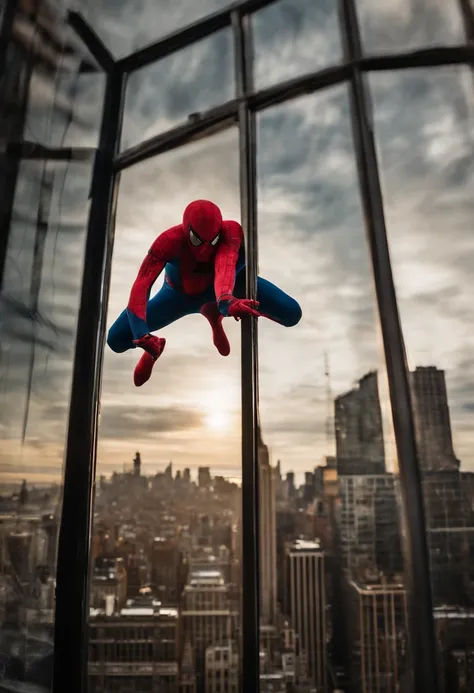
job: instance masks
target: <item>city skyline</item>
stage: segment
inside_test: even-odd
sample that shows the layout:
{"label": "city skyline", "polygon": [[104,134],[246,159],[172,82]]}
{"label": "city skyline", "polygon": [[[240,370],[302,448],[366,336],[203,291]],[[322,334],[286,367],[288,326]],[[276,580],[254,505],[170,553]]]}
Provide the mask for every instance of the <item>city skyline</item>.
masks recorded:
{"label": "city skyline", "polygon": [[[332,391],[349,390],[361,373],[378,369],[388,468],[395,457],[371,273],[353,155],[346,86],[340,86],[271,109],[258,116],[259,248],[261,273],[297,298],[303,307],[303,320],[290,330],[259,320],[260,385],[262,429],[273,460],[298,473],[332,452],[325,435],[327,408],[324,354],[329,353]],[[474,241],[470,232],[472,169],[468,67],[371,75],[377,141],[394,275],[410,367],[433,364],[446,371],[455,450],[465,469],[474,469],[474,439],[470,425],[474,406],[473,305],[463,287],[468,285]],[[133,388],[132,375],[137,353],[118,355],[106,350],[103,383],[98,473],[110,471],[141,449],[146,464],[164,464],[172,458],[178,466],[195,468],[206,461],[233,476],[240,475],[240,325],[225,321],[233,352],[225,360],[214,350],[208,325],[201,316],[189,316],[161,332],[169,341],[150,382],[140,390]],[[81,278],[80,256],[87,216],[88,177],[73,163],[66,172],[59,166],[57,190],[52,224],[78,225],[79,231],[60,234],[48,244],[47,263],[54,280],[43,279],[41,308],[59,330],[59,339],[46,324],[39,326],[35,353],[34,384],[25,447],[19,444],[32,345],[22,345],[11,312],[5,325],[0,470],[6,481],[26,476],[39,484],[61,479],[78,292]],[[185,204],[195,197],[210,197],[221,206],[225,217],[240,219],[237,131],[230,131],[154,159],[123,173],[121,181],[112,280],[107,327],[124,307],[137,269],[153,238],[179,220]],[[185,120],[189,112],[217,104],[232,94],[232,56],[220,61],[215,58],[226,42],[222,36],[208,39],[190,50],[191,61],[179,55],[144,71],[137,82],[129,84],[134,99],[128,104],[124,135],[129,141],[156,133]],[[335,15],[326,2],[311,11],[308,1],[291,6],[283,3],[265,10],[255,22],[257,86],[261,87],[339,59],[334,49]],[[461,41],[461,26],[452,9],[438,2],[428,25],[424,11],[405,0],[394,30],[402,48]],[[91,21],[113,50],[124,53],[151,40],[152,25],[145,20],[152,4],[144,4],[133,31],[123,37],[125,3],[89,8]],[[94,143],[89,129],[96,123],[101,81],[82,77],[78,89],[79,114],[86,119],[72,125],[65,143]],[[10,276],[13,302],[29,290],[20,273],[28,271],[23,235],[18,232]],[[370,49],[379,47],[386,9],[366,20],[370,2],[360,4],[363,33]],[[184,4],[175,3],[165,31],[192,17]],[[316,63],[308,64],[308,36],[316,31],[321,40]],[[41,112],[30,114],[30,129],[40,137]],[[277,35],[288,60],[272,60]],[[222,3],[210,2],[192,10],[198,14],[222,7]],[[26,165],[31,180],[40,175],[37,164]],[[179,70],[186,88],[176,90],[175,70]]]}

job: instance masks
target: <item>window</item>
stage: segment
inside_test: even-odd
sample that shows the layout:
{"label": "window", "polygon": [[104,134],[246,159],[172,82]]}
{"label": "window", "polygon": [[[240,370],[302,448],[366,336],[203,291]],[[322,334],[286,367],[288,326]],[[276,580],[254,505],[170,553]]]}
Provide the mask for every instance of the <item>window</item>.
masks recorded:
{"label": "window", "polygon": [[[283,691],[286,686],[339,690],[354,682],[359,691],[438,688],[443,693],[471,685],[473,517],[470,430],[471,299],[463,288],[471,263],[472,84],[467,43],[474,23],[468,2],[397,2],[389,10],[369,0],[311,3],[280,0],[223,8],[213,0],[175,3],[159,28],[152,5],[93,3],[85,12],[99,36],[76,14],[54,13],[46,0],[28,16],[7,6],[1,15],[0,121],[8,140],[0,179],[1,373],[0,377],[2,622],[5,686],[85,693],[84,646],[89,632],[88,682],[92,691],[236,691],[241,672],[244,689]],[[169,341],[148,383],[135,389],[132,375],[140,353],[132,347],[127,314],[121,317],[123,343],[104,348],[107,332],[127,304],[137,270],[157,234],[180,222],[187,202],[209,197],[244,227],[246,271],[237,278],[235,292],[244,297],[255,281],[266,315],[258,323],[225,321],[232,353],[221,360],[201,307],[181,291],[174,316],[150,312],[149,319]],[[261,595],[247,565],[254,563],[259,550]],[[185,19],[199,22],[160,42]],[[85,575],[89,573],[90,613],[85,615]]]}

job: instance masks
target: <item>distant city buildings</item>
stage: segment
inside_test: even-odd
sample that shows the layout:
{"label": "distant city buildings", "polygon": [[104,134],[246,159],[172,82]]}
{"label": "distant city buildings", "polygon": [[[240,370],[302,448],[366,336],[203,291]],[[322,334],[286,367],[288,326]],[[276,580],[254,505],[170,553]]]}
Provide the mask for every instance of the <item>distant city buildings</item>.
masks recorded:
{"label": "distant city buildings", "polygon": [[445,372],[433,366],[427,367],[418,367],[409,374],[414,413],[416,431],[421,468],[425,471],[436,471],[455,470],[459,469],[460,463],[454,452],[448,400],[445,376]]}
{"label": "distant city buildings", "polygon": [[259,471],[259,480],[260,510],[259,514],[260,526],[260,599],[261,619],[262,623],[269,624],[275,623],[277,608],[277,572],[276,539],[276,486],[275,469],[270,465],[268,448],[260,436],[258,449]]}
{"label": "distant city buildings", "polygon": [[366,475],[340,476],[339,481],[339,490],[340,498],[339,519],[342,555],[344,566],[350,578],[367,580],[376,576],[381,572],[387,576],[402,573],[403,567],[396,490],[397,479],[393,474]]}
{"label": "distant city buildings", "polygon": [[286,555],[285,578],[285,597],[284,610],[289,616],[292,624],[299,636],[301,646],[306,655],[310,680],[315,687],[317,693],[324,693],[327,689],[327,618],[326,580],[324,555],[319,542],[298,539],[287,546]]}
{"label": "distant city buildings", "polygon": [[339,475],[360,474],[385,474],[385,454],[381,407],[379,397],[377,372],[370,372],[359,380],[357,387],[337,397],[335,401],[335,428],[337,469]]}
{"label": "distant city buildings", "polygon": [[[376,372],[361,378],[357,387],[336,399],[336,453],[318,466],[311,465],[299,487],[292,472],[283,475],[280,462],[273,468],[268,448],[259,435],[261,615],[260,630],[260,689],[262,693],[400,693],[410,688],[407,655],[407,594],[404,586],[397,475],[385,472],[384,449]],[[237,485],[201,466],[194,481],[189,469],[175,470],[171,462],[153,476],[144,476],[141,455],[137,452],[131,464],[108,478],[102,477],[97,492],[91,554],[89,667],[90,693],[238,693],[241,669],[241,491]],[[453,449],[443,372],[432,369],[416,369],[418,420],[443,430],[421,438],[420,450],[438,646],[441,693],[460,693],[473,685],[474,639],[474,475],[460,471]],[[36,492],[25,482],[12,496],[3,498],[0,516],[0,615],[4,632],[27,632],[28,648],[40,637],[51,647],[55,590],[54,570],[59,527],[57,509],[60,491]],[[5,652],[17,646],[4,642]]]}

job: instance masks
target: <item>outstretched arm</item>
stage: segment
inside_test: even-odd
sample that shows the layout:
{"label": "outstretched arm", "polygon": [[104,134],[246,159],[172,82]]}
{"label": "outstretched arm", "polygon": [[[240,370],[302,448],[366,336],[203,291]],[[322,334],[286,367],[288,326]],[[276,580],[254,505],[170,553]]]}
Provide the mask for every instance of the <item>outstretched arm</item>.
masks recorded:
{"label": "outstretched arm", "polygon": [[258,317],[259,313],[255,310],[258,306],[258,302],[246,299],[238,299],[233,296],[235,283],[236,269],[240,248],[243,241],[243,233],[241,225],[234,221],[223,221],[222,226],[223,237],[216,254],[215,265],[215,293],[220,312],[225,316],[231,316],[238,319],[243,315],[248,314]]}
{"label": "outstretched arm", "polygon": [[136,279],[132,287],[127,308],[127,312],[132,333],[135,343],[150,334],[146,319],[147,304],[152,286],[165,267],[166,263],[178,255],[181,248],[183,237],[181,225],[169,229],[156,238],[141,266]]}

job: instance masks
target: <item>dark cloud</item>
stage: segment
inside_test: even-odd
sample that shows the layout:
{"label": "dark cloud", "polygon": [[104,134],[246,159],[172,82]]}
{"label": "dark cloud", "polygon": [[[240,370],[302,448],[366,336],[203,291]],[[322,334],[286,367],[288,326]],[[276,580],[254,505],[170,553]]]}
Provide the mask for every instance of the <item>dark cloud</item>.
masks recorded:
{"label": "dark cloud", "polygon": [[110,438],[116,440],[130,440],[143,438],[154,437],[158,434],[169,433],[176,433],[199,427],[202,422],[202,414],[194,409],[173,407],[160,407],[140,408],[124,405],[109,406],[103,409],[100,419],[99,435],[104,438]]}

